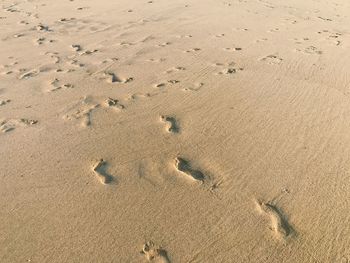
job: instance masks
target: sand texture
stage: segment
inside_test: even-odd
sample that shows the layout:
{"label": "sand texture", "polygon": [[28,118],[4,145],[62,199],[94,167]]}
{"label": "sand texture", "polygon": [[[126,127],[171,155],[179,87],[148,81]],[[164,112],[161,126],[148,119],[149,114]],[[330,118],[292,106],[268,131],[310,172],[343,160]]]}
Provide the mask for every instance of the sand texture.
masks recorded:
{"label": "sand texture", "polygon": [[184,263],[264,263],[350,263],[350,0],[42,0],[0,0],[0,263],[56,263],[68,262],[145,263],[149,262]]}

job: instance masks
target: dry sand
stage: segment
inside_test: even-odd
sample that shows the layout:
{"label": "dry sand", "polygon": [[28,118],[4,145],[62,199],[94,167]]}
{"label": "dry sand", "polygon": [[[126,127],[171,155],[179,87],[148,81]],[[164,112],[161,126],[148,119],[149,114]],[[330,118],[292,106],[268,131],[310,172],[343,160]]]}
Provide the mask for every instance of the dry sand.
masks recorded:
{"label": "dry sand", "polygon": [[169,262],[173,263],[216,262],[309,262],[350,263],[350,2],[346,0],[151,0],[46,0],[1,0],[0,17],[0,262]]}

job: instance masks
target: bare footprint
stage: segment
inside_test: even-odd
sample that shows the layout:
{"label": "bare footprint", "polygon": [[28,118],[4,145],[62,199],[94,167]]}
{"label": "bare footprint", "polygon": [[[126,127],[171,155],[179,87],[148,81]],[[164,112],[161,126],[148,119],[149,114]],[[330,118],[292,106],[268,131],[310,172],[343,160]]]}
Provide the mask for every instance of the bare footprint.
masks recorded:
{"label": "bare footprint", "polygon": [[229,67],[231,68],[226,68],[221,71],[215,74],[218,75],[229,75],[237,73],[238,71],[242,71],[244,69],[242,68],[237,68]]}
{"label": "bare footprint", "polygon": [[151,59],[145,60],[149,62],[160,63],[166,61],[166,58],[156,58],[158,59],[154,58],[149,58]]}
{"label": "bare footprint", "polygon": [[236,51],[240,51],[243,49],[239,47],[228,47],[223,49],[226,51],[230,51],[231,52]]}
{"label": "bare footprint", "polygon": [[86,55],[90,55],[95,53],[99,51],[98,49],[94,49],[92,50],[86,50],[79,53],[80,56]]}
{"label": "bare footprint", "polygon": [[183,51],[186,53],[197,52],[202,50],[199,48],[193,48],[191,49]]}
{"label": "bare footprint", "polygon": [[107,173],[106,173],[105,169],[106,171],[107,162],[106,162],[102,159],[99,160],[99,161],[94,164],[92,168],[95,174],[102,184],[109,184],[113,179],[113,177]]}
{"label": "bare footprint", "polygon": [[162,82],[162,83],[155,84],[154,87],[157,88],[162,88],[166,86],[166,83]]}
{"label": "bare footprint", "polygon": [[7,104],[12,101],[8,99],[6,100],[0,100],[0,106],[2,106]]}
{"label": "bare footprint", "polygon": [[[231,62],[225,63],[223,63],[217,62],[213,64],[214,67],[218,67],[222,69],[218,72],[214,73],[216,75],[233,75],[239,72],[239,71],[243,71],[244,69],[240,67],[237,67],[236,63],[232,61]],[[225,67],[227,68],[222,68]]]}
{"label": "bare footprint", "polygon": [[46,32],[51,31],[47,25],[40,24],[38,25],[34,28],[38,31]]}
{"label": "bare footprint", "polygon": [[160,47],[164,47],[172,44],[170,43],[172,42],[165,42],[157,45]]}
{"label": "bare footprint", "polygon": [[157,93],[152,94],[150,93],[136,93],[132,94],[128,95],[129,96],[124,99],[127,101],[132,101],[134,102],[140,100],[149,98],[153,96],[157,95]]}
{"label": "bare footprint", "polygon": [[275,206],[269,203],[267,203],[256,200],[256,204],[258,209],[260,213],[265,215],[269,217],[271,222],[271,224],[270,228],[277,236],[278,237],[284,239],[291,235],[291,234],[293,230],[286,219],[285,218],[280,210]]}
{"label": "bare footprint", "polygon": [[33,69],[33,70],[26,72],[20,75],[19,78],[20,80],[24,79],[28,79],[35,76],[39,74],[39,71],[35,69]]}
{"label": "bare footprint", "polygon": [[167,252],[163,249],[154,245],[153,242],[148,242],[143,245],[143,247],[140,253],[144,254],[148,262],[161,263],[170,263],[170,260],[168,259]]}
{"label": "bare footprint", "polygon": [[173,79],[171,80],[166,81],[171,84],[176,84],[180,82],[181,81]]}
{"label": "bare footprint", "polygon": [[263,61],[267,63],[272,65],[275,64],[280,64],[283,60],[283,59],[279,57],[279,56],[275,54],[270,54],[272,55],[269,55],[260,59],[260,61]]}
{"label": "bare footprint", "polygon": [[215,35],[215,37],[220,38],[226,36],[224,35],[226,34],[223,33]]}
{"label": "bare footprint", "polygon": [[81,45],[77,44],[72,44],[71,47],[74,51],[78,52],[82,50],[82,49]]}
{"label": "bare footprint", "polygon": [[161,121],[166,123],[166,130],[171,133],[175,133],[179,132],[179,127],[178,127],[176,119],[173,117],[161,115],[160,118]]}
{"label": "bare footprint", "polygon": [[12,131],[18,127],[23,126],[21,127],[26,127],[34,125],[38,123],[38,121],[37,120],[27,119],[21,118],[23,119],[0,119],[0,131],[4,133],[6,133]]}
{"label": "bare footprint", "polygon": [[93,102],[91,97],[87,96],[82,100],[74,105],[63,115],[63,119],[70,120],[80,120],[83,127],[86,127],[91,125],[91,115],[92,111],[100,106],[100,104],[97,104]]}
{"label": "bare footprint", "polygon": [[178,71],[182,71],[186,70],[186,68],[179,66],[175,67],[169,69],[164,72],[168,74]]}
{"label": "bare footprint", "polygon": [[119,111],[125,108],[125,106],[119,103],[120,102],[116,99],[108,98],[107,100],[106,98],[105,105],[108,107],[110,107],[118,111]]}
{"label": "bare footprint", "polygon": [[111,72],[103,72],[102,76],[101,78],[106,80],[109,83],[128,83],[134,80],[132,77],[130,77],[123,79],[117,76],[115,73]]}
{"label": "bare footprint", "polygon": [[91,124],[91,113],[93,110],[94,109],[98,107],[97,105],[94,105],[89,108],[80,110],[79,108],[75,113],[74,112],[71,116],[67,116],[67,119],[71,119],[71,117],[75,118],[76,119],[82,119],[81,125],[85,127],[90,126]]}
{"label": "bare footprint", "polygon": [[310,46],[306,47],[306,48],[302,50],[302,49],[297,48],[296,51],[302,52],[306,54],[312,54],[321,55],[323,53],[320,49],[319,51],[318,48],[314,46]]}
{"label": "bare footprint", "polygon": [[202,172],[201,171],[192,169],[190,163],[186,160],[180,157],[176,157],[175,159],[175,163],[174,164],[176,169],[182,173],[186,175],[191,179],[197,181],[202,181],[204,180],[204,176]]}
{"label": "bare footprint", "polygon": [[61,89],[65,89],[74,88],[74,85],[69,83],[67,83],[60,85],[60,80],[56,78],[50,82],[50,84],[51,88],[50,88],[46,91],[51,92],[57,91]]}
{"label": "bare footprint", "polygon": [[182,90],[186,91],[199,91],[204,85],[204,83],[200,82],[198,83],[196,83],[192,86],[194,87],[187,87]]}
{"label": "bare footprint", "polygon": [[121,83],[122,81],[117,75],[112,72],[104,72],[103,74],[103,78],[109,83]]}
{"label": "bare footprint", "polygon": [[46,38],[42,37],[39,38],[34,40],[34,43],[37,45],[41,45],[45,42]]}

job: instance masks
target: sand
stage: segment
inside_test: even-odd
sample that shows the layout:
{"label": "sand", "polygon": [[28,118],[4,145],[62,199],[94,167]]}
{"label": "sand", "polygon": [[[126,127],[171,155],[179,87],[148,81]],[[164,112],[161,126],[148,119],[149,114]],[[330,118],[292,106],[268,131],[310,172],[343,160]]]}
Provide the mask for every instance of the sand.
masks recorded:
{"label": "sand", "polygon": [[350,2],[346,0],[230,0],[226,1],[204,0],[71,0],[55,1],[33,0],[1,0],[0,13],[0,262],[151,262],[192,263],[197,262],[350,263]]}

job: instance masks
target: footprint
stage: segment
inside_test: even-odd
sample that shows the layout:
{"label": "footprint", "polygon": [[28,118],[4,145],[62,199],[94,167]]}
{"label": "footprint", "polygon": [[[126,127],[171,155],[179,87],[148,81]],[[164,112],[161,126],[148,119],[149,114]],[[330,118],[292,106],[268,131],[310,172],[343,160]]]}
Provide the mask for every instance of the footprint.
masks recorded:
{"label": "footprint", "polygon": [[305,48],[304,52],[310,54],[319,54],[319,55],[323,53],[323,52],[319,50],[315,47],[314,46],[310,46]]}
{"label": "footprint", "polygon": [[80,56],[86,55],[90,55],[99,51],[98,49],[95,49],[91,50],[87,50],[79,53]]}
{"label": "footprint", "polygon": [[204,85],[204,83],[199,82],[201,83],[196,83],[195,82],[194,87],[185,88],[182,90],[187,91],[199,91]]}
{"label": "footprint", "polygon": [[4,133],[11,131],[15,129],[16,125],[8,122],[9,121],[4,120],[0,120],[0,131]]}
{"label": "footprint", "polygon": [[112,72],[105,72],[104,71],[103,76],[109,84],[110,83],[121,83],[122,81],[117,75]]}
{"label": "footprint", "polygon": [[164,47],[172,44],[170,43],[172,42],[165,42],[157,45],[160,47]]}
{"label": "footprint", "polygon": [[269,64],[280,64],[283,60],[282,58],[278,57],[278,55],[271,54],[273,55],[269,55],[260,59],[260,61],[264,61],[268,63]]}
{"label": "footprint", "polygon": [[178,71],[182,71],[187,70],[183,67],[179,66],[178,67],[174,67],[169,69],[164,72],[168,74]]}
{"label": "footprint", "polygon": [[220,38],[226,36],[224,35],[226,34],[223,33],[215,35],[215,37]]}
{"label": "footprint", "polygon": [[61,89],[65,89],[74,88],[74,85],[69,83],[67,83],[60,85],[60,80],[56,78],[50,82],[50,84],[51,88],[47,91],[49,92],[53,92]]}
{"label": "footprint", "polygon": [[160,63],[166,61],[166,58],[157,58],[159,59],[153,58],[149,58],[151,59],[145,60],[149,62]]}
{"label": "footprint", "polygon": [[24,36],[25,35],[20,33],[18,34],[14,34],[13,37],[15,38],[19,38]]}
{"label": "footprint", "polygon": [[325,21],[331,21],[333,20],[329,18],[325,18],[323,17],[319,16],[316,18],[318,18]]}
{"label": "footprint", "polygon": [[[233,62],[223,63],[217,62],[212,65],[215,67],[223,68],[222,70],[213,74],[217,75],[229,75],[234,74],[240,71],[243,71],[243,68],[241,68],[237,67],[235,62],[231,61]],[[222,67],[226,67],[228,68],[224,68]]]}
{"label": "footprint", "polygon": [[34,41],[35,44],[40,45],[41,45],[45,42],[46,38],[42,37],[39,38],[35,40]]}
{"label": "footprint", "polygon": [[279,209],[275,206],[269,203],[267,203],[256,200],[256,204],[258,209],[260,213],[265,215],[269,217],[271,222],[271,224],[270,229],[280,238],[286,238],[291,235],[292,231],[292,228]]}
{"label": "footprint", "polygon": [[35,69],[24,73],[19,76],[20,81],[21,80],[24,79],[28,79],[35,76],[39,74],[39,71]]}
{"label": "footprint", "polygon": [[51,31],[48,26],[41,24],[38,25],[34,28],[38,31],[47,31],[45,32]]}
{"label": "footprint", "polygon": [[103,72],[101,78],[106,80],[109,83],[128,83],[134,80],[134,78],[130,77],[123,79],[118,77],[115,73],[111,72]]}
{"label": "footprint", "polygon": [[196,52],[201,51],[201,49],[199,48],[192,48],[192,49],[184,51],[185,53]]}
{"label": "footprint", "polygon": [[295,50],[300,51],[307,54],[314,54],[321,55],[323,52],[317,49],[317,47],[313,46],[310,46],[306,47],[304,50],[298,49]]}
{"label": "footprint", "polygon": [[232,51],[230,52],[235,51],[240,51],[243,49],[239,47],[226,47],[228,48],[224,48],[224,50],[228,51]]}
{"label": "footprint", "polygon": [[105,103],[107,107],[112,107],[114,109],[119,111],[125,108],[125,106],[119,103],[120,102],[116,99],[115,99],[110,98],[106,99]]}
{"label": "footprint", "polygon": [[179,80],[168,80],[168,83],[172,84],[176,84],[180,82]]}
{"label": "footprint", "polygon": [[279,28],[274,28],[269,30],[266,32],[273,33],[280,31],[279,30]]}
{"label": "footprint", "polygon": [[125,99],[128,101],[135,101],[139,99],[143,99],[152,97],[153,95],[149,93],[133,93],[135,94],[131,94]]}
{"label": "footprint", "polygon": [[59,53],[57,52],[46,52],[45,55],[49,56],[52,60],[54,64],[59,64],[61,62],[61,58],[59,57]]}
{"label": "footprint", "polygon": [[100,64],[104,64],[109,63],[115,64],[113,63],[119,60],[119,58],[115,57],[111,57],[113,58],[108,58],[101,61]]}
{"label": "footprint", "polygon": [[178,127],[176,119],[173,117],[172,117],[161,115],[160,117],[161,121],[166,123],[167,124],[166,126],[166,130],[171,133],[178,133],[179,131],[179,127]]}
{"label": "footprint", "polygon": [[180,38],[192,38],[193,36],[189,34],[187,35],[178,35],[175,37]]}
{"label": "footprint", "polygon": [[153,242],[148,242],[143,245],[143,247],[140,253],[144,254],[148,262],[161,263],[170,263],[169,258],[168,260],[167,252],[163,249],[154,245]]}
{"label": "footprint", "polygon": [[84,128],[91,125],[91,115],[92,111],[100,106],[100,104],[97,104],[93,103],[91,97],[87,96],[80,102],[76,104],[63,115],[63,119],[70,120],[81,120],[81,124]]}
{"label": "footprint", "polygon": [[8,99],[6,100],[0,100],[0,106],[2,106],[7,104],[12,101]]}
{"label": "footprint", "polygon": [[72,44],[71,47],[74,51],[78,52],[82,50],[82,47],[80,45],[76,44]]}
{"label": "footprint", "polygon": [[57,21],[62,22],[64,23],[65,22],[70,22],[76,20],[75,18],[61,18]]}
{"label": "footprint", "polygon": [[94,109],[98,106],[97,105],[95,106],[91,106],[90,108],[82,110],[77,110],[72,116],[77,119],[81,119],[82,117],[82,123],[81,121],[82,126],[86,127],[91,125],[91,114],[93,110]]}
{"label": "footprint", "polygon": [[233,30],[238,31],[249,31],[249,29],[247,28],[236,28]]}
{"label": "footprint", "polygon": [[125,79],[124,78],[123,83],[128,83],[134,80],[134,78],[132,77],[130,77]]}
{"label": "footprint", "polygon": [[9,75],[13,73],[13,71],[9,70],[11,71],[6,71],[0,73],[3,75]]}
{"label": "footprint", "polygon": [[157,88],[162,88],[166,86],[166,83],[157,83],[159,84],[155,84],[154,87]]}
{"label": "footprint", "polygon": [[23,119],[4,119],[0,120],[0,131],[4,133],[11,131],[13,131],[16,127],[21,126],[31,126],[37,124],[38,122],[37,120],[27,119],[21,118]]}
{"label": "footprint", "polygon": [[80,7],[76,9],[80,11],[82,10],[86,10],[91,8],[89,7]]}
{"label": "footprint", "polygon": [[201,171],[192,169],[190,163],[186,160],[180,157],[176,157],[175,160],[175,168],[180,172],[186,175],[191,179],[195,181],[202,181],[204,180],[204,176],[202,172]]}
{"label": "footprint", "polygon": [[102,159],[99,160],[99,161],[94,164],[92,168],[95,174],[102,184],[109,184],[113,179],[113,177],[107,173],[106,172],[107,164],[108,166],[107,162]]}
{"label": "footprint", "polygon": [[72,60],[66,62],[69,64],[75,67],[76,67],[80,68],[85,66],[86,65],[80,62],[76,59],[72,59]]}
{"label": "footprint", "polygon": [[267,38],[260,38],[262,39],[257,39],[255,42],[257,43],[264,42],[268,40]]}
{"label": "footprint", "polygon": [[123,41],[119,43],[119,45],[124,46],[130,46],[137,45],[135,43],[124,41]]}
{"label": "footprint", "polygon": [[242,71],[244,69],[242,68],[235,68],[232,67],[224,69],[223,70],[215,74],[220,75],[229,75],[237,73],[238,71]]}

